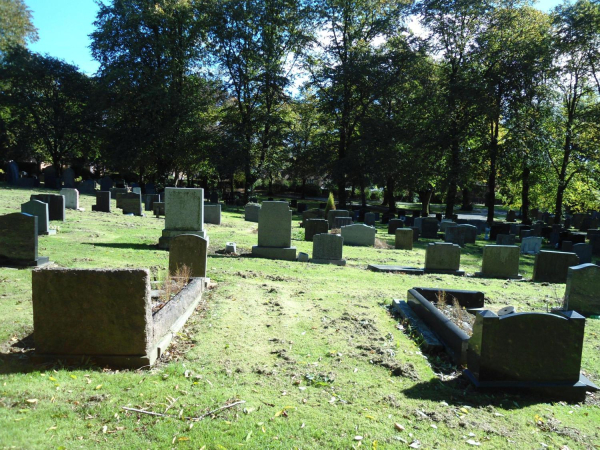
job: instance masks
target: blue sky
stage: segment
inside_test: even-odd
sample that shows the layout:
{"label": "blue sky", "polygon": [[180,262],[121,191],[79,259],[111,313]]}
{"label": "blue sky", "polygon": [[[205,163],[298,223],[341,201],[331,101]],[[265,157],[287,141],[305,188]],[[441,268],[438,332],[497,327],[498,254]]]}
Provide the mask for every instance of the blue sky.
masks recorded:
{"label": "blue sky", "polygon": [[[30,44],[29,48],[33,51],[59,58],[76,65],[84,72],[91,75],[98,69],[98,63],[93,60],[89,47],[90,43],[89,35],[94,29],[93,23],[99,8],[93,0],[24,0],[32,12],[34,26],[38,29],[39,39],[36,43]],[[560,0],[539,0],[536,6],[542,10],[547,11],[562,1]]]}

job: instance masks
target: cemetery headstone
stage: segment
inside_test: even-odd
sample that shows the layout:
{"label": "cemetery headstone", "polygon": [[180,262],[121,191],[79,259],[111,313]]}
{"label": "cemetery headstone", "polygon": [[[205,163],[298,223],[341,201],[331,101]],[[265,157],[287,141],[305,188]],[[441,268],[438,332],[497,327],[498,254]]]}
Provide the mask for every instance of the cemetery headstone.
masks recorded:
{"label": "cemetery headstone", "polygon": [[297,206],[297,212],[300,214],[307,210],[308,209],[308,205],[305,203],[298,203]]}
{"label": "cemetery headstone", "polygon": [[506,222],[515,222],[516,220],[516,212],[512,210],[507,211]]}
{"label": "cemetery headstone", "polygon": [[395,249],[412,250],[413,248],[414,230],[410,228],[400,228],[396,230],[395,237]]}
{"label": "cemetery headstone", "polygon": [[23,213],[12,213],[0,216],[0,265],[17,266],[21,267],[36,266],[40,266],[49,262],[49,258],[38,256],[38,217]]}
{"label": "cemetery headstone", "polygon": [[165,215],[165,203],[163,202],[157,202],[155,201],[153,205],[153,212],[157,218]]}
{"label": "cemetery headstone", "polygon": [[495,223],[491,225],[490,230],[489,238],[490,240],[495,241],[498,234],[518,234],[515,232],[511,231],[511,229],[512,225],[508,223]]}
{"label": "cemetery headstone", "polygon": [[302,212],[302,219],[301,226],[305,228],[306,221],[310,219],[319,219],[324,218],[324,211],[323,211],[319,209],[312,209]]}
{"label": "cemetery headstone", "polygon": [[44,202],[48,204],[49,220],[52,221],[65,221],[65,198],[63,195],[47,194],[35,194],[30,197],[31,200],[38,200]]}
{"label": "cemetery headstone", "polygon": [[403,228],[404,226],[404,222],[400,219],[390,219],[388,223],[388,234],[395,235],[397,229],[399,228]]}
{"label": "cemetery headstone", "polygon": [[7,170],[7,180],[8,184],[18,184],[19,180],[19,169],[18,165],[15,161],[11,161],[8,163]]}
{"label": "cemetery headstone", "polygon": [[335,217],[334,220],[334,227],[332,227],[336,229],[340,229],[343,227],[352,225],[353,221],[351,217]]}
{"label": "cemetery headstone", "polygon": [[578,243],[573,245],[572,252],[576,254],[579,258],[579,263],[583,264],[592,263],[592,249],[590,245],[582,243]]}
{"label": "cemetery headstone", "polygon": [[124,214],[132,214],[136,216],[143,216],[142,206],[141,199],[141,194],[132,192],[125,194],[120,194],[120,204]]}
{"label": "cemetery headstone", "polygon": [[204,198],[203,189],[199,188],[165,188],[165,228],[159,241],[159,248],[164,249],[169,249],[170,240],[175,237],[182,234],[193,234],[206,239],[205,232],[203,226]]}
{"label": "cemetery headstone", "polygon": [[267,201],[262,203],[260,210],[258,223],[258,245],[252,247],[252,254],[253,256],[292,261],[296,261],[296,247],[291,247],[291,235],[292,213],[287,202],[279,201]]}
{"label": "cemetery headstone", "polygon": [[329,212],[328,210],[327,221],[328,219],[329,228],[332,229],[336,226],[334,221],[336,217],[350,217],[349,211],[347,210],[330,210]]}
{"label": "cemetery headstone", "polygon": [[80,210],[79,203],[79,191],[76,189],[63,188],[60,192],[60,195],[63,195],[65,199],[65,208],[69,209]]}
{"label": "cemetery headstone", "polygon": [[413,242],[417,242],[419,238],[420,234],[420,231],[418,227],[411,227],[411,228],[413,231]]}
{"label": "cemetery headstone", "polygon": [[114,184],[112,178],[108,176],[104,176],[100,181],[100,190],[103,191],[109,191],[113,188]]}
{"label": "cemetery headstone", "polygon": [[210,193],[209,199],[210,203],[214,204],[218,204],[219,202],[219,196],[217,192],[214,191]]}
{"label": "cemetery headstone", "polygon": [[487,278],[518,279],[522,278],[519,274],[519,262],[520,254],[519,247],[515,245],[485,245],[483,251],[482,270],[476,275]]}
{"label": "cemetery headstone", "polygon": [[75,173],[73,169],[69,167],[69,168],[64,169],[62,175],[63,185],[65,188],[69,188],[71,189],[75,188]]}
{"label": "cemetery headstone", "polygon": [[307,219],[304,226],[305,232],[305,241],[312,241],[315,234],[327,233],[329,229],[327,220],[323,219]]}
{"label": "cemetery headstone", "polygon": [[464,236],[464,242],[470,244],[475,244],[478,233],[478,229],[475,225],[467,224],[459,224],[458,226],[461,230]]}
{"label": "cemetery headstone", "polygon": [[299,252],[298,255],[298,262],[309,262],[309,254],[304,252]]}
{"label": "cemetery headstone", "polygon": [[465,243],[465,234],[464,230],[455,225],[453,226],[447,226],[444,236],[444,241],[448,243],[452,243],[464,247]]}
{"label": "cemetery headstone", "polygon": [[142,190],[141,187],[137,186],[136,187],[132,187],[132,193],[136,194],[140,194],[140,195],[142,194]]}
{"label": "cemetery headstone", "polygon": [[96,188],[96,182],[93,180],[85,180],[80,183],[78,187],[78,191],[82,194],[95,194]]}
{"label": "cemetery headstone", "polygon": [[428,239],[435,239],[438,237],[437,235],[439,223],[436,218],[424,218],[422,222],[422,226],[421,237]]}
{"label": "cemetery headstone", "polygon": [[154,202],[160,202],[160,195],[158,194],[146,194],[144,197],[144,207],[145,211],[153,211],[153,208]]}
{"label": "cemetery headstone", "polygon": [[377,232],[375,227],[368,226],[363,224],[355,224],[341,227],[341,235],[343,239],[343,243],[346,245],[361,246],[375,246],[375,236]]}
{"label": "cemetery headstone", "polygon": [[109,213],[111,212],[111,195],[110,191],[97,191],[96,194],[96,204],[92,206],[92,211],[102,212]]}
{"label": "cemetery headstone", "polygon": [[170,241],[169,256],[169,275],[174,275],[185,266],[189,269],[191,277],[206,277],[208,241],[205,239],[193,234],[183,234],[175,237]]}
{"label": "cemetery headstone", "polygon": [[31,200],[21,205],[21,212],[27,214],[37,217],[38,235],[52,235],[56,234],[56,230],[51,230],[49,227],[48,208],[48,204],[37,200]]}
{"label": "cemetery headstone", "polygon": [[370,212],[365,214],[364,223],[369,226],[374,226],[376,222],[375,215],[375,214]]}
{"label": "cemetery headstone", "polygon": [[496,243],[497,245],[510,246],[515,245],[516,241],[516,236],[513,234],[498,234],[496,237]]}
{"label": "cemetery headstone", "polygon": [[573,310],[584,316],[596,315],[600,315],[600,267],[590,263],[569,267],[566,284],[564,306],[564,310]]}
{"label": "cemetery headstone", "polygon": [[343,244],[344,240],[341,235],[333,234],[317,234],[313,236],[313,257],[309,262],[320,264],[333,264],[342,266],[346,264],[346,260],[343,259]]}
{"label": "cemetery headstone", "polygon": [[542,241],[542,237],[526,237],[521,240],[521,254],[537,254],[541,251]]}
{"label": "cemetery headstone", "polygon": [[148,195],[152,195],[157,194],[156,187],[153,183],[146,183],[145,188],[145,193]]}
{"label": "cemetery headstone", "polygon": [[579,265],[579,258],[575,253],[571,253],[554,251],[540,251],[536,256],[532,280],[535,282],[562,283],[566,283],[568,272],[568,268],[574,266]]}
{"label": "cemetery headstone", "polygon": [[445,219],[444,219],[440,222],[439,227],[440,232],[446,233],[445,232],[447,227],[452,226],[456,226],[457,224],[451,220]]}
{"label": "cemetery headstone", "polygon": [[428,244],[426,248],[425,265],[425,273],[440,273],[457,275],[462,276],[465,272],[460,270],[460,246],[450,243],[444,243],[437,242]]}
{"label": "cemetery headstone", "polygon": [[245,221],[253,222],[258,223],[259,219],[259,214],[261,207],[259,204],[248,204],[246,205],[245,206]]}
{"label": "cemetery headstone", "polygon": [[221,204],[204,204],[204,219],[205,223],[210,224],[221,225]]}
{"label": "cemetery headstone", "polygon": [[55,189],[60,188],[60,181],[57,177],[55,168],[53,166],[49,166],[43,169],[44,179],[44,184],[46,188],[51,189]]}

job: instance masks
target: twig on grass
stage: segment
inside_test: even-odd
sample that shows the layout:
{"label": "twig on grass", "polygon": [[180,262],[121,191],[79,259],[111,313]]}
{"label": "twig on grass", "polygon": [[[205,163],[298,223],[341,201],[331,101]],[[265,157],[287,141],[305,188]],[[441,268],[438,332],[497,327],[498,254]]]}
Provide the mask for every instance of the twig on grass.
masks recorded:
{"label": "twig on grass", "polygon": [[200,421],[207,417],[229,408],[242,404],[247,402],[242,400],[228,405],[226,405],[208,412],[198,417],[181,417],[178,415],[158,413],[150,411],[142,410],[133,408],[125,407],[121,408],[125,410],[153,416],[162,417],[167,417],[179,419],[183,420]]}

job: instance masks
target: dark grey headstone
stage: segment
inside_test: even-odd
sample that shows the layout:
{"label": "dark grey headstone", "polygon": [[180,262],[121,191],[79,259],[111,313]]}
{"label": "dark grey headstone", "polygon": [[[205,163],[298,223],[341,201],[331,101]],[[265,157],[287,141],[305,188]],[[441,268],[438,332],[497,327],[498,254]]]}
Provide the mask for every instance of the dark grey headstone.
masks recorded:
{"label": "dark grey headstone", "polygon": [[73,169],[69,167],[69,168],[63,170],[62,178],[63,182],[63,187],[72,189],[75,188],[75,173]]}
{"label": "dark grey headstone", "polygon": [[63,195],[47,194],[35,194],[30,196],[31,200],[38,200],[48,204],[49,218],[50,221],[65,221],[65,199]]}
{"label": "dark grey headstone", "polygon": [[207,256],[208,248],[208,240],[192,234],[183,234],[173,238],[170,242],[169,253],[169,273],[174,276],[178,270],[185,266],[189,269],[192,277],[206,277]]}
{"label": "dark grey headstone", "polygon": [[96,194],[96,204],[92,206],[92,211],[102,212],[109,213],[111,212],[111,195],[110,191],[97,191]]}
{"label": "dark grey headstone", "polygon": [[157,194],[156,193],[156,188],[154,184],[152,183],[147,183],[145,186],[145,193],[149,195]]}
{"label": "dark grey headstone", "polygon": [[8,163],[7,170],[7,180],[8,184],[18,184],[19,178],[19,169],[18,165],[15,161],[11,161]]}
{"label": "dark grey headstone", "polygon": [[439,223],[436,218],[429,218],[423,218],[421,225],[421,237],[429,239],[436,239],[439,225]]}
{"label": "dark grey headstone", "polygon": [[515,245],[516,240],[516,236],[513,234],[498,234],[496,237],[496,244],[499,245]]}
{"label": "dark grey headstone", "polygon": [[579,258],[576,254],[572,253],[552,251],[541,251],[537,254],[534,265],[533,280],[535,282],[564,283],[567,281],[568,267],[579,265]]}
{"label": "dark grey headstone", "polygon": [[153,208],[154,202],[160,202],[160,195],[158,194],[146,194],[144,198],[145,210],[146,211],[153,211]]}
{"label": "dark grey headstone", "polygon": [[132,214],[138,216],[143,216],[141,198],[141,194],[137,193],[128,193],[126,194],[117,194],[120,195],[120,206],[117,206],[123,209],[123,214]]}
{"label": "dark grey headstone", "polygon": [[59,189],[61,184],[60,180],[57,178],[55,169],[53,166],[49,166],[43,169],[44,177],[44,184],[46,188],[53,189]]}
{"label": "dark grey headstone", "polygon": [[390,219],[388,223],[388,233],[395,236],[397,228],[403,228],[404,226],[404,222],[400,219]]}
{"label": "dark grey headstone", "polygon": [[109,191],[113,188],[114,184],[112,178],[108,176],[104,176],[100,181],[100,190],[103,191]]}
{"label": "dark grey headstone", "polygon": [[579,258],[579,264],[586,264],[591,263],[592,259],[592,247],[588,244],[581,243],[573,245],[572,252],[576,254]]}
{"label": "dark grey headstone", "polygon": [[345,226],[353,225],[352,224],[353,222],[352,217],[335,217],[334,220],[334,224],[333,228],[340,229]]}
{"label": "dark grey headstone", "polygon": [[305,241],[312,241],[315,234],[323,234],[328,232],[328,224],[327,220],[323,219],[307,219],[304,226],[305,232]]}
{"label": "dark grey headstone", "polygon": [[79,184],[78,189],[81,194],[94,194],[96,190],[96,184],[94,180],[84,180]]}
{"label": "dark grey headstone", "polygon": [[38,266],[48,262],[48,257],[38,257],[38,230],[37,217],[28,214],[20,213],[12,213],[6,215],[0,216],[0,264],[4,265],[27,266]]}

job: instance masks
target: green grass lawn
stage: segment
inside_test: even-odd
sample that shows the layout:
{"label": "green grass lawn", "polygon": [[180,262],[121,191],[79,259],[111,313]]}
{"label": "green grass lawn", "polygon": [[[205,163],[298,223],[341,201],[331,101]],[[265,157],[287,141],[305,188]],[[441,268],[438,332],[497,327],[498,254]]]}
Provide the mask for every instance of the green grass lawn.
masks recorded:
{"label": "green grass lawn", "polygon": [[[416,276],[367,272],[368,263],[423,266],[427,240],[421,240],[413,251],[396,250],[384,226],[378,226],[378,237],[392,248],[344,247],[347,267],[328,266],[228,256],[217,253],[233,240],[241,253],[248,253],[257,240],[257,224],[243,221],[243,208],[224,208],[221,226],[206,225],[210,240],[208,275],[216,284],[176,339],[166,359],[150,370],[117,371],[91,365],[75,367],[34,365],[30,362],[32,338],[31,270],[0,269],[0,448],[188,448],[192,449],[275,448],[413,448],[509,448],[596,448],[600,440],[600,395],[588,397],[584,404],[548,403],[531,398],[503,394],[485,395],[475,392],[442,357],[426,357],[385,308],[395,298],[405,299],[407,290],[416,286],[483,290],[487,305],[492,309],[513,304],[520,311],[543,311],[561,301],[565,285],[433,275]],[[156,249],[164,218],[123,216],[113,205],[113,214],[92,213],[93,196],[81,196],[83,212],[67,210],[65,223],[51,222],[58,234],[39,238],[39,252],[59,266],[87,268],[148,267],[157,280],[165,275],[169,253]],[[600,383],[600,320],[587,320],[582,369],[593,382]],[[32,191],[0,187],[0,214],[18,212]],[[470,275],[480,270],[484,240],[464,248],[460,267]],[[298,216],[294,216],[292,239],[298,250],[312,254],[312,242],[304,242]],[[234,401],[247,402],[196,422],[177,418],[198,416]],[[521,257],[521,272],[527,280],[532,276],[533,256]],[[174,415],[174,419],[124,411],[123,406]]]}

